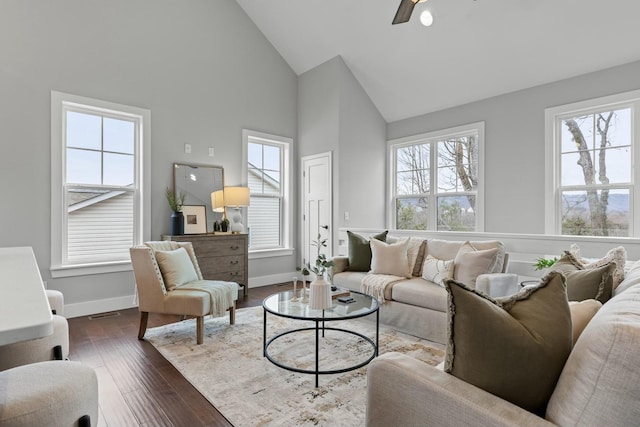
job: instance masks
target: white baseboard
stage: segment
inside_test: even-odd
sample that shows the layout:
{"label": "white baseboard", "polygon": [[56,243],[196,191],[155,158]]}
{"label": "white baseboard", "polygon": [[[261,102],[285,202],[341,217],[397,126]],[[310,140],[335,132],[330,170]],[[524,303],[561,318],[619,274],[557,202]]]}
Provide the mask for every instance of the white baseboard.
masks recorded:
{"label": "white baseboard", "polygon": [[[134,301],[135,295],[127,296],[69,304],[65,304],[65,317],[70,318],[78,317],[119,310],[134,308],[138,306]],[[278,283],[291,282],[293,277],[300,277],[296,271],[289,273],[283,273],[275,275],[264,276],[249,278],[249,288],[260,287]]]}
{"label": "white baseboard", "polygon": [[292,282],[292,277],[298,277],[299,281],[302,277],[299,272],[294,272],[287,273],[282,273],[274,275],[264,276],[249,278],[249,288],[260,287],[280,283]]}
{"label": "white baseboard", "polygon": [[85,316],[100,313],[138,307],[134,302],[134,295],[126,296],[106,299],[82,302],[81,303],[65,304],[65,318],[71,318]]}

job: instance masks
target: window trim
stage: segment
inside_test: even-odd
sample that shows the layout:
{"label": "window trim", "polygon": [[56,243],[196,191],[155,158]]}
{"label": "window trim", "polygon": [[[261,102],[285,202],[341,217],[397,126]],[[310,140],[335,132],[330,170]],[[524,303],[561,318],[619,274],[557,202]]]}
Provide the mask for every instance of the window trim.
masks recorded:
{"label": "window trim", "polygon": [[52,90],[51,95],[51,263],[50,267],[52,278],[67,277],[126,271],[132,270],[130,260],[79,264],[63,264],[66,239],[66,216],[63,212],[65,199],[63,182],[65,168],[64,131],[64,114],[69,106],[88,107],[97,111],[117,113],[119,115],[129,115],[141,121],[138,138],[139,142],[136,148],[135,176],[138,183],[139,200],[135,204],[134,217],[137,223],[134,243],[139,244],[151,237],[151,224],[150,169],[151,163],[150,148],[151,110],[59,92]]}
{"label": "window trim", "polygon": [[[293,145],[293,139],[288,137],[280,136],[246,129],[242,129],[242,178],[244,186],[248,186],[248,143],[252,140],[263,141],[267,144],[282,146],[282,167],[283,165],[282,177],[283,181],[281,190],[282,198],[280,236],[281,242],[281,246],[276,248],[265,248],[253,249],[249,248],[249,259],[265,258],[283,256],[288,256],[293,254],[292,240],[292,225],[293,213],[292,184],[291,180],[292,174],[292,159],[291,152]],[[243,215],[247,215],[247,208],[245,208]]]}
{"label": "window trim", "polygon": [[[478,138],[478,182],[476,194],[476,227],[475,232],[484,232],[484,170],[485,158],[484,154],[485,122],[481,121],[410,136],[395,139],[387,141],[387,228],[396,228],[396,211],[394,201],[397,175],[395,170],[396,164],[396,149],[400,147],[415,145],[426,142],[430,143],[439,141],[448,138],[453,138],[466,135],[473,132],[477,132]],[[429,214],[428,231],[437,231],[437,209],[435,214]],[[430,176],[431,183],[435,183],[435,176],[437,169],[432,157],[431,161]],[[433,192],[429,197],[431,204],[438,194]]]}
{"label": "window trim", "polygon": [[562,130],[560,124],[562,119],[582,114],[587,114],[608,109],[617,109],[631,106],[631,158],[632,168],[630,188],[629,236],[620,238],[635,238],[640,237],[640,222],[634,225],[634,212],[640,212],[640,169],[640,149],[636,149],[635,145],[640,142],[640,90],[636,90],[548,108],[545,108],[545,235],[561,235],[561,202],[560,198],[561,176],[560,136]]}

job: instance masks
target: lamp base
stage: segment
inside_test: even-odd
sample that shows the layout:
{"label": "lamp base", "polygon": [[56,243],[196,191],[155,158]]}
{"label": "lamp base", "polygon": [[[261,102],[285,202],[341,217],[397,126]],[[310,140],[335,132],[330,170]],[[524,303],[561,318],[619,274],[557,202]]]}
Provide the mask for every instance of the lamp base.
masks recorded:
{"label": "lamp base", "polygon": [[234,208],[235,211],[233,215],[231,224],[230,225],[230,229],[233,235],[234,234],[238,234],[243,232],[244,231],[244,227],[242,221],[243,221],[241,213],[240,208]]}

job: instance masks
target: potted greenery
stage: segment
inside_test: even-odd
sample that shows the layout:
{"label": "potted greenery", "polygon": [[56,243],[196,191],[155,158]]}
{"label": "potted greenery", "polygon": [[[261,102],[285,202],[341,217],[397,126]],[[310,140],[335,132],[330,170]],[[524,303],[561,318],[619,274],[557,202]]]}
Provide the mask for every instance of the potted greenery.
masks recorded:
{"label": "potted greenery", "polygon": [[557,257],[549,258],[539,257],[533,265],[534,269],[537,270],[542,270],[549,267],[553,266],[558,259]]}
{"label": "potted greenery", "polygon": [[175,192],[166,187],[165,194],[169,205],[172,211],[171,219],[170,224],[170,235],[184,235],[184,217],[182,213],[182,207],[183,207],[186,195],[182,191],[177,197]]}
{"label": "potted greenery", "polygon": [[[316,274],[316,279],[311,282],[309,289],[309,300],[310,308],[315,309],[324,309],[332,307],[331,292],[331,284],[325,280],[325,275],[334,264],[333,260],[328,260],[325,254],[319,252],[323,247],[327,247],[327,238],[322,238],[320,230],[316,239],[310,243],[317,248],[317,255],[314,263],[307,262],[306,265],[297,268],[305,278],[303,281],[303,302],[304,300],[304,284],[306,277],[312,273]],[[328,226],[321,226],[322,229],[328,230]]]}

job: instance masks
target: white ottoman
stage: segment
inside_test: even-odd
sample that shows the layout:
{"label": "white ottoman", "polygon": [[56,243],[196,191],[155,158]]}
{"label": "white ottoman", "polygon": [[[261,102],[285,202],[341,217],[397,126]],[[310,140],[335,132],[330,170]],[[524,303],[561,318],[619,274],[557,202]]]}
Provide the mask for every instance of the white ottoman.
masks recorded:
{"label": "white ottoman", "polygon": [[78,362],[62,361],[50,361],[26,365],[0,372],[0,427],[58,426],[62,427],[98,425],[98,388],[97,377],[93,369]]}

